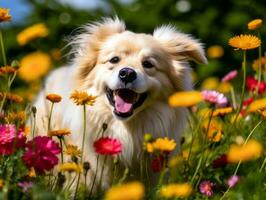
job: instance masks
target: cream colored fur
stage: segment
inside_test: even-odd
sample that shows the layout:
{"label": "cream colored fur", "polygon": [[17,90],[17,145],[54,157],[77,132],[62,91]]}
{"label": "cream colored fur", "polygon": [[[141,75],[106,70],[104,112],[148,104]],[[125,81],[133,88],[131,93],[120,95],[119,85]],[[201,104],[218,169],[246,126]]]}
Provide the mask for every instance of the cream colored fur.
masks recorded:
{"label": "cream colored fur", "polygon": [[[169,96],[177,91],[188,90],[192,89],[188,60],[193,60],[200,63],[207,63],[201,44],[198,41],[187,35],[180,32],[171,26],[163,26],[155,30],[153,35],[145,34],[139,34],[128,31],[126,31],[124,23],[117,18],[113,19],[108,18],[98,23],[86,25],[84,32],[72,40],[73,50],[75,57],[70,65],[56,70],[51,73],[46,80],[45,87],[40,93],[34,105],[37,107],[37,133],[45,135],[47,132],[47,121],[50,104],[45,98],[46,94],[53,93],[60,94],[63,98],[61,103],[55,104],[52,119],[52,129],[61,129],[66,128],[71,130],[71,135],[67,137],[67,143],[81,146],[82,140],[83,118],[82,106],[76,106],[69,98],[71,93],[75,90],[84,90],[94,95],[98,95],[94,106],[87,106],[87,126],[85,142],[85,160],[91,164],[91,169],[86,182],[91,183],[96,167],[96,154],[93,148],[93,143],[104,122],[109,125],[104,135],[119,139],[122,143],[123,147],[123,151],[119,157],[121,165],[131,168],[139,165],[139,155],[142,150],[143,136],[146,133],[151,133],[155,138],[160,137],[166,137],[173,138],[179,144],[181,135],[186,125],[187,110],[184,108],[171,108],[167,102]],[[111,73],[118,68],[129,65],[134,68],[144,77],[143,82],[145,90],[148,90],[149,96],[142,106],[134,111],[134,115],[127,120],[118,120],[112,113],[112,107],[107,100],[105,93],[106,82],[110,81]],[[156,68],[148,71],[141,66],[141,60],[148,54],[156,55]],[[108,187],[112,176],[112,165],[110,159],[105,165],[104,177],[101,184],[103,188]],[[123,53],[121,63],[114,66],[108,63],[109,55],[113,51],[118,51]],[[102,169],[102,159],[99,168]],[[96,181],[99,182],[99,175]]]}

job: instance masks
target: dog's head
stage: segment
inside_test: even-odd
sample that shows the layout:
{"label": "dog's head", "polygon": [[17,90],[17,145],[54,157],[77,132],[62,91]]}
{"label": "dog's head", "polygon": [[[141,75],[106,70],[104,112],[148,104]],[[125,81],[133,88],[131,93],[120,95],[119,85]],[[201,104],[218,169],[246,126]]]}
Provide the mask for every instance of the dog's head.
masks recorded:
{"label": "dog's head", "polygon": [[167,102],[168,97],[175,91],[190,90],[192,87],[190,79],[190,70],[188,66],[188,60],[193,60],[199,63],[207,63],[204,52],[200,43],[188,35],[181,33],[171,26],[163,26],[155,30],[153,35],[134,33],[126,30],[123,22],[117,19],[113,19],[107,18],[100,23],[90,24],[85,27],[86,32],[78,36],[74,42],[76,49],[74,63],[77,67],[77,78],[83,89],[93,88],[96,92],[96,96],[105,96],[105,103],[109,106],[115,117],[122,120],[129,120],[139,112],[156,102],[160,101]]}

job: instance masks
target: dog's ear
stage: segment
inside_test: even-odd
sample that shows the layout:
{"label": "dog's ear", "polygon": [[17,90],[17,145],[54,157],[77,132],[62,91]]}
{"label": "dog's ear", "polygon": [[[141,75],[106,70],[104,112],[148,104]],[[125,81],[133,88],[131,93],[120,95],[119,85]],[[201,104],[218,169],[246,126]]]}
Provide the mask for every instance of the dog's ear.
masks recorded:
{"label": "dog's ear", "polygon": [[191,37],[190,35],[182,33],[172,26],[168,25],[169,26],[162,26],[156,29],[155,30],[153,36],[156,40],[160,42],[168,53],[176,60],[182,61],[187,60],[192,60],[198,63],[203,64],[207,64],[207,60],[201,43],[197,40]]}
{"label": "dog's ear", "polygon": [[114,19],[110,18],[105,18],[101,21],[96,23],[88,24],[84,26],[84,32],[75,37],[71,43],[73,47],[74,59],[74,63],[78,68],[77,75],[79,80],[84,80],[92,69],[96,65],[99,51],[103,42],[109,37],[115,34],[120,33],[125,31],[125,26],[124,22],[115,17]]}

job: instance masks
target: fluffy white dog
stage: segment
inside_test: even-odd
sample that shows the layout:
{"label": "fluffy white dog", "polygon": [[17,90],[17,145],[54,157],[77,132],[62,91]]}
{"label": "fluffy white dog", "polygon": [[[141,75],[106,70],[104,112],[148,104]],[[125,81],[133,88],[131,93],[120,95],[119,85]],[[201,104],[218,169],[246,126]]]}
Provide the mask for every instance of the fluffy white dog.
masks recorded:
{"label": "fluffy white dog", "polygon": [[[169,137],[179,143],[181,134],[186,124],[187,112],[185,108],[173,108],[168,105],[168,97],[177,91],[192,90],[190,70],[188,63],[189,59],[201,63],[207,62],[202,46],[197,40],[186,34],[180,32],[172,26],[162,26],[156,29],[153,34],[134,33],[126,30],[124,23],[118,19],[107,18],[100,22],[85,26],[85,32],[73,38],[72,44],[75,56],[70,66],[60,68],[51,73],[47,79],[44,88],[40,93],[35,103],[37,110],[37,134],[47,134],[47,121],[51,103],[45,100],[45,96],[50,93],[60,94],[63,98],[61,103],[55,105],[52,117],[52,129],[70,129],[72,134],[68,137],[67,142],[81,147],[82,141],[83,117],[82,106],[75,105],[69,98],[71,93],[75,90],[84,91],[97,96],[94,106],[87,106],[87,125],[84,154],[86,159],[92,166],[87,177],[87,182],[91,183],[96,170],[96,154],[92,145],[104,122],[109,125],[104,135],[114,137],[122,142],[122,152],[119,157],[121,166],[131,167],[138,166],[140,161],[139,155],[143,148],[143,137],[145,133],[150,133],[155,137]],[[103,179],[100,184],[102,188],[108,187],[112,178],[113,169],[111,159],[105,163]],[[104,161],[100,160],[99,168],[100,170]],[[99,175],[96,180],[97,185],[99,181]]]}

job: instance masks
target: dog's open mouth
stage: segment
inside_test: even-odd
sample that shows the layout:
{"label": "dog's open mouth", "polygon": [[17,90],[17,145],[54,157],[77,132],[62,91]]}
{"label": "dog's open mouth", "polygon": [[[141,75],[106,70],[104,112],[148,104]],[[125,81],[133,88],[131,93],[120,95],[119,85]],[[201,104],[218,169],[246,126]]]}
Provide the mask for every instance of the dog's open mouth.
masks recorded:
{"label": "dog's open mouth", "polygon": [[112,106],[114,106],[114,114],[122,118],[126,118],[131,116],[133,114],[134,110],[135,109],[143,104],[147,96],[147,93],[140,93],[142,94],[137,93],[130,89],[124,88],[122,89],[112,90],[109,88],[106,89],[106,94],[109,101]]}

